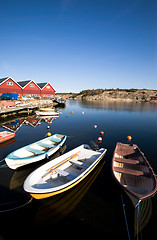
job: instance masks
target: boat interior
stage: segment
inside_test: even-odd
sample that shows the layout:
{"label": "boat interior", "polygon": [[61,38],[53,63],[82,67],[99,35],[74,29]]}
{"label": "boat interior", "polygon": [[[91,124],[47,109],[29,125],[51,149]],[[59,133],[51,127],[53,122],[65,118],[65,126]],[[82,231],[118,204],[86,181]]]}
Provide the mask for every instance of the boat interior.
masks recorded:
{"label": "boat interior", "polygon": [[45,182],[47,183],[46,188],[48,188],[57,187],[67,183],[76,178],[81,174],[88,168],[96,161],[100,154],[101,153],[95,153],[97,154],[93,155],[93,151],[88,150],[84,150],[82,154],[81,150],[78,154],[74,154],[74,157],[71,157],[71,159],[66,161],[66,158],[64,162],[57,167],[52,168],[51,171],[47,170],[48,171],[49,171],[46,175],[43,175],[41,179],[39,180],[38,184],[34,185],[33,186],[33,187],[38,188],[42,188],[42,184],[45,189]]}
{"label": "boat interior", "polygon": [[45,153],[51,149],[52,149],[58,145],[64,137],[63,135],[57,135],[54,137],[49,139],[47,138],[40,141],[32,144],[20,149],[15,152],[13,157],[16,158],[26,158],[40,155]]}
{"label": "boat interior", "polygon": [[144,158],[141,153],[139,149],[133,146],[131,148],[124,145],[125,146],[120,145],[122,146],[117,147],[114,157],[113,168],[115,176],[120,183],[126,188],[131,191],[136,193],[137,194],[149,194],[154,188],[154,182],[152,178],[151,179],[151,175],[149,167],[144,160]]}

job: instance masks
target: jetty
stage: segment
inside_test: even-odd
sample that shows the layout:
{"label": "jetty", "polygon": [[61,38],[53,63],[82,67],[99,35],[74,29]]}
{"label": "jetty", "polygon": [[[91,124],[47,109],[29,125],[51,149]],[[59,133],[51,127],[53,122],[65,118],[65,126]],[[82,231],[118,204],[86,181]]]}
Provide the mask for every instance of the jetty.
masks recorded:
{"label": "jetty", "polygon": [[38,101],[33,102],[35,101],[25,102],[21,102],[17,105],[8,107],[4,107],[0,108],[0,118],[5,118],[9,116],[13,116],[19,114],[29,114],[33,112],[42,107],[53,107],[57,104],[55,104],[51,101],[45,100],[46,101],[42,100],[36,100]]}
{"label": "jetty", "polygon": [[15,115],[21,113],[28,113],[28,114],[38,109],[40,107],[37,105],[33,105],[33,106],[29,104],[27,105],[15,107],[13,107],[1,109],[0,113],[0,117],[4,118],[8,116],[9,115]]}

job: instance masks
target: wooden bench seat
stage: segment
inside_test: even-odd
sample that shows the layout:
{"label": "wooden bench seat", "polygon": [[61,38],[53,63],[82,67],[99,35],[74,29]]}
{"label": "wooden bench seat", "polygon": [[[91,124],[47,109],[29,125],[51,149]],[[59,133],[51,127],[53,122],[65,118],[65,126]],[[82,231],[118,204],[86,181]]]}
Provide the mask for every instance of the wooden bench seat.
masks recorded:
{"label": "wooden bench seat", "polygon": [[40,142],[41,143],[37,144],[43,147],[49,148],[53,148],[54,146],[54,145],[46,143]]}
{"label": "wooden bench seat", "polygon": [[115,157],[114,160],[117,162],[130,164],[137,165],[135,164],[139,164],[142,163],[138,160],[128,159],[123,158],[119,158]]}
{"label": "wooden bench seat", "polygon": [[136,176],[144,176],[148,177],[151,175],[149,173],[141,171],[129,169],[117,167],[113,167],[115,168],[113,170],[120,173],[128,174]]}
{"label": "wooden bench seat", "polygon": [[26,150],[38,155],[41,154],[45,153],[46,152],[38,149],[35,149],[31,147],[28,146],[25,148]]}

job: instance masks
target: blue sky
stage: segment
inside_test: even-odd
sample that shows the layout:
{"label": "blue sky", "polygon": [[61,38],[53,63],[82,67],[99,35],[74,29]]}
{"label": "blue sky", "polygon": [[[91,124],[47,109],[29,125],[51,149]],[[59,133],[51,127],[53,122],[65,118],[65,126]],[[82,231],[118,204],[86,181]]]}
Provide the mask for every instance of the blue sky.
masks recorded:
{"label": "blue sky", "polygon": [[0,0],[0,31],[1,35],[0,40],[0,78],[10,76],[17,81],[31,79],[37,82],[43,82],[48,81],[53,85],[57,92],[78,92],[84,89],[109,88],[140,88],[157,89],[157,0]]}

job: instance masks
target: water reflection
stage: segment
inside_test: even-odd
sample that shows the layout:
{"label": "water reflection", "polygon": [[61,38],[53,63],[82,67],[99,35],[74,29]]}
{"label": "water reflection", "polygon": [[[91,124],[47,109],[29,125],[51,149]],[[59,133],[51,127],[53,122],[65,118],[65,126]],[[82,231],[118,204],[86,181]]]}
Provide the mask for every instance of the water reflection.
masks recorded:
{"label": "water reflection", "polygon": [[111,101],[98,101],[94,100],[96,101],[79,101],[79,103],[81,107],[85,107],[95,109],[95,108],[98,109],[102,110],[102,109],[106,110],[115,111],[120,111],[137,112],[157,112],[157,105],[156,103],[142,102],[129,102]]}
{"label": "water reflection", "polygon": [[[152,199],[150,198],[148,199],[142,200],[142,201],[139,206],[139,216],[138,229],[138,233],[142,231],[146,226],[149,222],[151,218],[152,214]],[[137,233],[137,207],[135,210],[134,230],[134,234],[136,237]]]}
{"label": "water reflection", "polygon": [[[62,112],[63,114],[51,125],[52,119],[41,119],[30,116],[8,120],[3,123],[12,127],[16,132],[15,136],[16,142],[0,149],[0,159],[4,159],[9,153],[19,148],[41,139],[45,137],[48,131],[55,133],[62,133],[68,136],[66,143],[67,148],[66,152],[84,143],[89,143],[91,139],[96,142],[101,130],[105,132],[102,143],[98,147],[106,147],[108,151],[105,157],[107,162],[95,180],[96,172],[92,172],[95,176],[89,175],[92,179],[87,179],[73,191],[46,200],[34,200],[24,208],[6,213],[1,213],[0,218],[1,229],[0,234],[4,236],[4,239],[10,239],[14,237],[21,240],[20,232],[14,230],[18,228],[24,231],[29,239],[31,230],[37,238],[36,233],[43,231],[43,238],[52,238],[54,232],[61,233],[61,229],[64,229],[63,237],[65,237],[65,232],[69,230],[69,226],[82,237],[82,232],[91,236],[95,233],[105,234],[105,240],[117,237],[121,239],[128,239],[119,188],[112,179],[110,164],[115,146],[118,141],[125,142],[127,134],[133,136],[133,142],[137,143],[145,154],[155,172],[157,172],[156,149],[155,143],[156,143],[157,130],[156,126],[157,104],[143,103],[120,103],[116,102],[112,103],[102,102],[81,102],[68,100],[66,107]],[[41,161],[35,165],[30,165],[14,171],[6,167],[0,167],[0,210],[10,208],[9,204],[4,206],[4,203],[15,202],[21,199],[22,202],[28,199],[22,185],[27,175],[45,162]],[[157,207],[157,195],[149,202],[144,202],[144,206],[140,206],[139,238],[148,239],[157,235],[156,231]],[[132,236],[136,233],[136,221],[134,225],[134,210],[130,201],[126,195],[125,204],[128,223],[131,230]],[[8,227],[13,229],[9,234]],[[30,231],[26,232],[25,225]],[[94,127],[95,123],[97,126],[96,130]],[[45,224],[48,228],[44,229]],[[74,114],[70,113],[74,110]],[[45,237],[45,229],[47,234]],[[49,125],[49,130],[46,129]],[[40,128],[38,124],[41,123]],[[3,165],[4,161],[0,163]]]}
{"label": "water reflection", "polygon": [[0,143],[0,148],[1,148],[5,147],[15,142],[16,141],[15,138],[11,138],[13,139],[10,139],[2,143]]}
{"label": "water reflection", "polygon": [[28,125],[32,127],[37,127],[35,126],[41,125],[41,122],[52,123],[52,121],[56,118],[48,116],[39,117],[35,115],[36,116],[31,116],[27,117],[17,118],[11,121],[7,121],[2,123],[1,124],[0,126],[8,130],[15,132],[20,128],[24,123],[27,126]]}
{"label": "water reflection", "polygon": [[[40,225],[44,226],[48,226],[53,224],[61,220],[66,216],[78,205],[81,200],[85,195],[98,175],[102,169],[106,161],[102,160],[98,166],[93,170],[91,174],[89,174],[86,178],[73,188],[63,193],[49,198],[45,200],[38,200],[39,204],[39,206],[36,213],[35,220],[36,226],[37,224],[40,228]],[[36,200],[35,200],[33,201],[38,201]]]}
{"label": "water reflection", "polygon": [[39,162],[34,163],[21,167],[14,172],[10,181],[10,190],[17,189],[19,187],[23,186],[23,184],[27,176],[37,168],[49,161],[50,161],[58,157],[65,152],[66,148],[66,147],[65,143],[56,153],[49,157],[49,160],[46,159]]}

